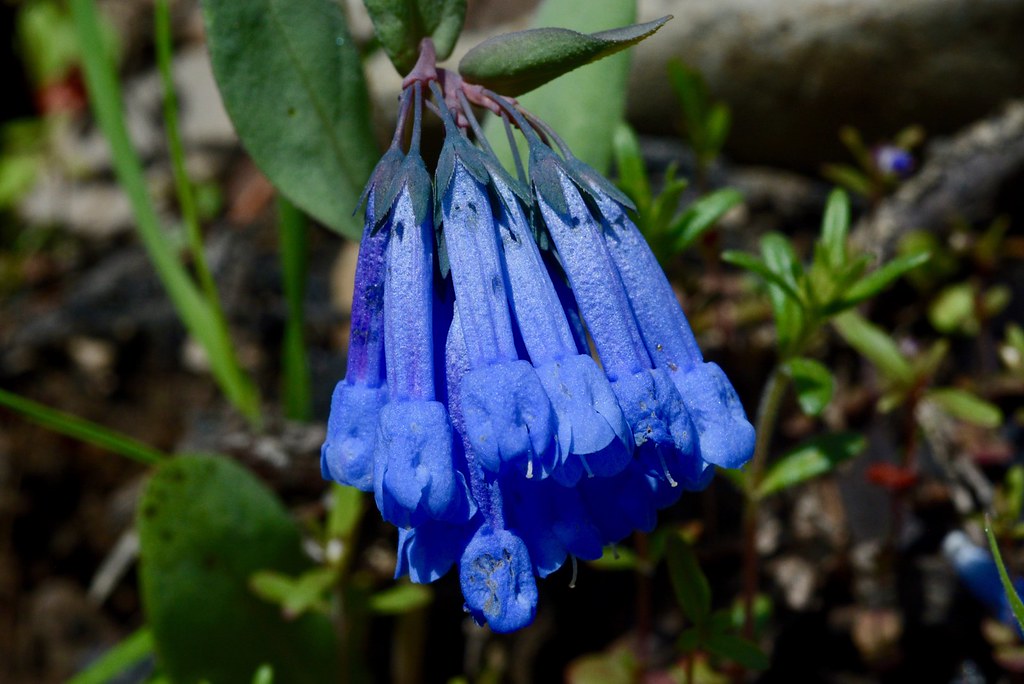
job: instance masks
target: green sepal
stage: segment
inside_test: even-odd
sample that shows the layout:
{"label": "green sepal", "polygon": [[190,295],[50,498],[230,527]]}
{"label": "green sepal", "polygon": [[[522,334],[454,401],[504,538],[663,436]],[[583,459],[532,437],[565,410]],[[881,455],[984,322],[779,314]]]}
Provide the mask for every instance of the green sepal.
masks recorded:
{"label": "green sepal", "polygon": [[385,153],[378,162],[360,197],[356,207],[353,212],[354,216],[363,207],[368,198],[370,191],[375,188],[373,212],[374,212],[374,232],[378,229],[387,216],[394,198],[391,192],[392,181],[397,175],[405,157],[404,153],[398,146],[392,146]]}
{"label": "green sepal", "polygon": [[433,40],[438,60],[444,60],[449,56],[462,30],[466,9],[466,0],[364,0],[378,39],[397,70],[402,74],[408,73],[416,64],[422,39],[429,37]]}
{"label": "green sepal", "polygon": [[530,91],[577,68],[630,47],[653,34],[672,17],[666,16],[654,21],[591,34],[586,34],[562,28],[549,28],[533,29],[496,36],[481,43],[470,50],[460,62],[459,72],[466,81],[482,85],[505,95],[514,97]]}
{"label": "green sepal", "polygon": [[432,195],[432,184],[430,175],[421,157],[417,154],[409,154],[404,157],[395,175],[386,188],[385,192],[375,196],[375,206],[384,206],[386,211],[391,211],[395,202],[403,189],[407,188],[412,201],[415,220],[417,225],[422,224],[430,214]]}
{"label": "green sepal", "polygon": [[562,186],[561,176],[564,171],[564,165],[554,152],[538,142],[530,145],[530,164],[531,182],[537,198],[542,200],[561,216],[569,220],[569,210]]}

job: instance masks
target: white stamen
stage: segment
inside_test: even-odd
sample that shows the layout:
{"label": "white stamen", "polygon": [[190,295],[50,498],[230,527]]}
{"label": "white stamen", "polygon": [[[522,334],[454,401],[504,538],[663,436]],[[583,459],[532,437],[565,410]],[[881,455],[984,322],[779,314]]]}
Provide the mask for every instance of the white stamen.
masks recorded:
{"label": "white stamen", "polygon": [[583,456],[579,456],[581,462],[585,471],[587,474],[588,478],[593,478],[594,475],[587,461]]}
{"label": "white stamen", "polygon": [[532,479],[533,475],[533,456],[532,451],[528,458],[528,465],[526,475],[526,479]]}
{"label": "white stamen", "polygon": [[577,560],[575,556],[570,556],[572,564],[572,575],[571,580],[569,584],[569,588],[574,589],[576,585],[577,575],[578,571],[578,567]]}
{"label": "white stamen", "polygon": [[661,465],[665,476],[670,485],[670,486],[674,488],[678,486],[678,483],[674,480],[669,472],[664,456],[661,450],[659,448],[658,452]]}

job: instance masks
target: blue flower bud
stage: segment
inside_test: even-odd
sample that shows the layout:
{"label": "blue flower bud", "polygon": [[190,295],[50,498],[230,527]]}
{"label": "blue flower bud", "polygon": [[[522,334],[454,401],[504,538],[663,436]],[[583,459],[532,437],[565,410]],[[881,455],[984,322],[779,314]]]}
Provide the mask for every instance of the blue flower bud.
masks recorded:
{"label": "blue flower bud", "polygon": [[467,546],[460,560],[460,583],[466,603],[466,609],[478,624],[488,624],[493,631],[503,633],[514,631],[530,624],[534,619],[537,601],[537,588],[528,551],[523,541],[511,532],[485,524],[475,534]]}
{"label": "blue flower bud", "polygon": [[469,540],[481,524],[479,516],[463,523],[453,523],[429,520],[414,528],[399,528],[398,555],[395,573],[395,579],[407,574],[414,583],[431,583],[443,576],[461,557]]}

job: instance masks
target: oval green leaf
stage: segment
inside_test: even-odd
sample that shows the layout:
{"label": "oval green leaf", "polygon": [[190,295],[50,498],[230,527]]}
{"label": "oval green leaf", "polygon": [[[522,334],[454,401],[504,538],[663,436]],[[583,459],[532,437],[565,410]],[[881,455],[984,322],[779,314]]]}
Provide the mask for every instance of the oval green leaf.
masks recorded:
{"label": "oval green leaf", "polygon": [[859,454],[866,446],[866,440],[862,434],[851,432],[842,432],[813,438],[784,455],[771,465],[757,490],[757,497],[764,497],[779,491],[790,488],[800,483],[827,473],[843,462]]}
{"label": "oval green leaf", "polygon": [[530,91],[554,79],[589,63],[628,48],[653,34],[672,17],[667,16],[654,21],[591,34],[586,34],[563,28],[547,28],[533,29],[496,36],[487,40],[470,50],[460,62],[459,72],[467,81],[488,87],[504,95],[513,97]]}
{"label": "oval green leaf", "polygon": [[357,239],[362,226],[351,216],[378,154],[371,125],[367,92],[358,50],[351,39],[340,3],[314,0],[202,0],[212,65],[225,105],[246,150],[272,183],[301,209],[329,227]]}
{"label": "oval green leaf", "polygon": [[792,379],[798,402],[803,412],[808,415],[815,416],[820,415],[832,398],[834,389],[834,382],[832,374],[828,368],[819,362],[808,358],[794,358],[784,363],[784,370]]}
{"label": "oval green leaf", "polygon": [[982,427],[995,428],[1001,426],[1003,419],[1002,412],[999,407],[985,400],[970,392],[955,388],[942,388],[932,390],[926,393],[925,399],[934,403],[943,411],[953,417]]}
{"label": "oval green leaf", "polygon": [[466,0],[365,0],[364,3],[370,15],[378,39],[397,70],[404,75],[414,67],[419,55],[419,46],[422,39],[428,37],[432,38],[438,59],[443,60],[449,56],[462,30],[466,9]]}
{"label": "oval green leaf", "polygon": [[329,618],[311,613],[288,623],[278,607],[257,597],[249,588],[250,578],[257,572],[272,571],[295,577],[312,567],[302,549],[299,530],[279,500],[247,470],[226,458],[183,456],[164,463],[149,481],[137,511],[141,550],[140,575],[143,604],[150,625],[160,666],[173,681],[249,682],[254,671],[266,663],[272,666],[280,681],[314,683],[339,680],[337,657],[338,648]]}

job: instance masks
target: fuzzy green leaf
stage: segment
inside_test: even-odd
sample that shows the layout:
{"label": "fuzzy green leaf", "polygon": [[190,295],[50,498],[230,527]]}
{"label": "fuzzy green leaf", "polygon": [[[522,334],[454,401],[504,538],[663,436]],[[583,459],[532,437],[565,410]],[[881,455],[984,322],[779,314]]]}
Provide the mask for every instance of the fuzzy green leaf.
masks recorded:
{"label": "fuzzy green leaf", "polygon": [[248,584],[256,572],[271,571],[295,578],[313,567],[303,552],[300,531],[278,498],[244,468],[224,457],[182,456],[165,462],[150,480],[139,503],[137,524],[140,536],[140,579],[143,604],[153,635],[159,666],[174,681],[248,682],[256,668],[270,663],[280,681],[316,683],[339,680],[336,640],[329,618],[312,612],[292,621],[285,620],[280,609],[255,595]]}
{"label": "fuzzy green leaf", "polygon": [[421,39],[428,37],[433,39],[438,60],[446,59],[451,53],[463,26],[466,9],[466,0],[363,0],[373,22],[376,35],[397,70],[404,75],[414,67],[418,57]]}
{"label": "fuzzy green leaf", "polygon": [[535,89],[556,78],[587,64],[625,49],[652,35],[671,18],[667,16],[654,21],[590,34],[586,34],[563,28],[539,28],[495,36],[472,48],[460,61],[459,72],[467,81],[488,87],[504,95],[514,97]]}
{"label": "fuzzy green leaf", "polygon": [[374,139],[360,54],[348,31],[340,3],[317,0],[202,0],[211,60],[224,103],[245,148],[268,178],[297,206],[327,226],[358,239],[363,226],[351,216],[363,187],[379,154]]}

